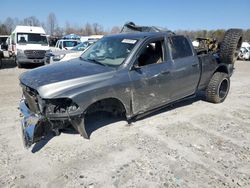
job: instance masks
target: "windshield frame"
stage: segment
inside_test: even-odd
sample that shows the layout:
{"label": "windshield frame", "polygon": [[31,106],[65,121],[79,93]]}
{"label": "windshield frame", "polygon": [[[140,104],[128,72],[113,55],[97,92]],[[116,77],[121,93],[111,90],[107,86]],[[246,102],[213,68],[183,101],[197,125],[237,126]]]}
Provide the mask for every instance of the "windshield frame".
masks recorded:
{"label": "windshield frame", "polygon": [[[48,43],[48,39],[46,35],[41,33],[32,33],[18,32],[16,38],[16,43],[19,44],[23,45],[28,44],[37,44],[44,45],[48,46],[49,45]],[[39,35],[40,37],[44,37],[46,40],[46,42],[44,41],[41,43],[34,41],[27,40],[29,39],[29,35]],[[18,39],[20,35],[20,39],[22,35],[25,36],[23,35],[27,35],[27,38],[23,38],[27,41],[25,42],[20,42],[21,39],[18,40]]]}
{"label": "windshield frame", "polygon": [[[136,41],[131,45],[133,45],[126,57],[124,58],[120,64],[115,64],[100,62],[98,63],[105,64],[105,66],[115,67],[119,67],[123,65],[124,65],[127,60],[133,53],[137,48],[137,47],[141,40],[141,38],[137,38],[129,36],[118,36],[112,35],[114,36],[107,36],[100,39],[93,44],[88,47],[82,54],[80,57],[80,59],[86,61],[91,62],[89,57],[84,57],[88,52],[90,55],[92,50],[94,53],[95,50],[92,49],[96,48],[94,47],[100,44],[99,43],[103,42],[103,41],[112,39],[116,40],[120,39],[121,44],[123,40],[127,40]],[[93,60],[97,61],[99,60],[94,58]],[[107,57],[103,58],[106,59],[106,58]]]}

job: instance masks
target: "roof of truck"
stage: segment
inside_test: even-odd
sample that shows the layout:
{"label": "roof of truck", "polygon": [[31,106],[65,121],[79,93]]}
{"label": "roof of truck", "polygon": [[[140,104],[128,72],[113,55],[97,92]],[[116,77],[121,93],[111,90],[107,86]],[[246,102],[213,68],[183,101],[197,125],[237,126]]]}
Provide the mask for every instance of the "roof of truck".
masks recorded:
{"label": "roof of truck", "polygon": [[13,32],[28,33],[36,33],[45,34],[45,30],[41,27],[29,26],[16,26],[15,30]]}
{"label": "roof of truck", "polygon": [[130,38],[139,39],[147,37],[158,36],[173,35],[174,35],[174,33],[166,31],[167,32],[142,32],[126,33],[121,33],[117,34],[107,35],[107,37],[117,37],[126,38],[126,37]]}

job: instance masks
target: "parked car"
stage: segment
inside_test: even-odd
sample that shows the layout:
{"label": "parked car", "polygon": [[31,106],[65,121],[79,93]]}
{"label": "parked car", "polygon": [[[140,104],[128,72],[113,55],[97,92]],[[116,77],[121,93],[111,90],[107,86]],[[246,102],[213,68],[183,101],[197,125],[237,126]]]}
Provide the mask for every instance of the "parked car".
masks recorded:
{"label": "parked car", "polygon": [[69,50],[71,49],[80,43],[78,40],[70,39],[60,39],[62,40],[58,40],[55,47],[56,50]]}
{"label": "parked car", "polygon": [[45,53],[50,51],[50,50],[46,34],[43,28],[42,27],[24,26],[17,26],[11,34],[10,38],[8,38],[8,49],[10,53],[15,59],[15,61],[18,67],[22,67],[23,64],[32,63],[44,63],[45,61]]}
{"label": "parked car", "polygon": [[175,102],[194,96],[198,91],[205,90],[206,96],[206,100],[213,103],[221,103],[226,99],[230,86],[230,78],[233,73],[234,65],[237,55],[238,48],[241,44],[242,38],[242,30],[236,29],[231,29],[226,32],[224,39],[220,47],[220,53],[210,51],[206,53],[197,54],[191,42],[186,36],[176,35],[170,31],[126,33],[128,32],[104,37],[91,46],[77,59],[68,62],[58,63],[42,67],[23,73],[20,77],[20,84],[23,90],[23,98],[20,103],[20,110],[24,117],[21,125],[25,147],[30,147],[33,143],[37,142],[51,130],[58,133],[59,130],[69,126],[73,127],[85,138],[89,138],[89,134],[86,130],[85,121],[89,114],[94,112],[105,111],[117,115],[126,117],[129,122],[132,120]]}
{"label": "parked car", "polygon": [[250,47],[241,47],[238,57],[239,60],[250,60]]}
{"label": "parked car", "polygon": [[50,64],[54,62],[58,62],[67,61],[75,58],[79,58],[83,52],[85,50],[91,45],[97,41],[95,40],[90,40],[81,43],[74,47],[70,50],[66,50],[54,51],[46,54],[46,64]]}

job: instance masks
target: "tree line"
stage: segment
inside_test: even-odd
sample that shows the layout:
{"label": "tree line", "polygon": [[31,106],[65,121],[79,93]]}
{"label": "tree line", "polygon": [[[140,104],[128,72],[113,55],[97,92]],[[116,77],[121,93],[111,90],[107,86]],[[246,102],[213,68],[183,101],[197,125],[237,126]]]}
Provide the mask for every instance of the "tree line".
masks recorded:
{"label": "tree line", "polygon": [[39,26],[43,27],[46,31],[46,33],[52,36],[55,36],[60,37],[64,35],[70,34],[72,33],[80,35],[98,35],[98,34],[102,35],[112,33],[117,33],[120,31],[121,27],[117,26],[112,27],[110,30],[105,30],[101,24],[97,23],[88,23],[88,22],[81,26],[74,24],[69,23],[71,22],[66,22],[64,27],[59,27],[57,19],[54,13],[50,13],[47,17],[47,18],[46,22],[43,22],[34,16],[32,16],[25,18],[21,20],[17,18],[14,18],[8,17],[3,21],[0,20],[0,35],[8,35],[14,30],[17,25],[32,26]]}
{"label": "tree line", "polygon": [[[86,23],[80,26],[75,24],[71,24],[69,21],[65,23],[64,27],[60,27],[57,20],[56,16],[53,12],[48,14],[46,22],[43,22],[34,16],[32,16],[22,19],[7,17],[2,23],[0,19],[0,35],[9,35],[14,29],[16,25],[38,26],[42,26],[46,31],[46,33],[52,36],[61,37],[61,36],[73,33],[79,35],[99,35],[97,34],[103,35],[113,33],[119,33],[122,27],[123,26],[114,26],[110,29],[105,29],[101,24],[97,23]],[[193,40],[198,37],[213,38],[218,39],[216,40],[221,41],[224,35],[225,30],[221,29],[215,30],[179,30],[173,31],[177,34],[183,34],[189,36]],[[250,42],[250,29],[246,29],[244,32],[244,41]]]}

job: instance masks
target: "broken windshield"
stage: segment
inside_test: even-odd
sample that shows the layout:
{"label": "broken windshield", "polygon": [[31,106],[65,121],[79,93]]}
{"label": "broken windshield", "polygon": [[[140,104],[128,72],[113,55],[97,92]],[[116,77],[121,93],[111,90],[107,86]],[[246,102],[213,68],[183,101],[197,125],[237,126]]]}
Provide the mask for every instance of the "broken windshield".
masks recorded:
{"label": "broken windshield", "polygon": [[81,59],[86,60],[87,60],[91,59],[106,65],[117,66],[121,65],[128,56],[138,41],[134,39],[120,38],[110,37],[106,37],[97,41],[96,43],[91,46],[82,54]]}

